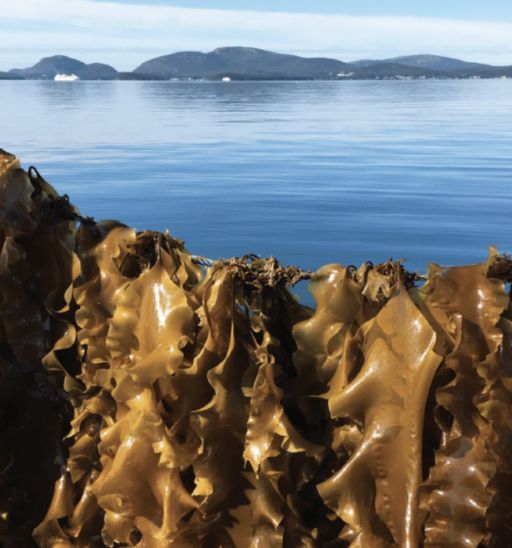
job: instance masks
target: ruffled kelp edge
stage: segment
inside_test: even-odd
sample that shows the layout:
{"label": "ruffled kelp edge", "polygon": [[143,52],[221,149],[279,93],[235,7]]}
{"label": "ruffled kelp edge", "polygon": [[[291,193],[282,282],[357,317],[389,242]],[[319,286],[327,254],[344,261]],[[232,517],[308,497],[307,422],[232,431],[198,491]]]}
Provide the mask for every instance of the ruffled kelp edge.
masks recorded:
{"label": "ruffled kelp edge", "polygon": [[[354,267],[330,264],[312,273],[253,256],[214,261],[191,255],[180,240],[154,231],[137,232],[118,222],[86,219],[32,168],[25,172],[13,155],[0,152],[0,542],[6,546],[191,546],[245,547],[348,546],[358,547],[405,546],[512,546],[512,308],[507,284],[512,280],[512,260],[493,249],[482,264],[447,268],[432,264],[426,277],[407,272],[399,262]],[[313,309],[298,303],[289,287],[307,278],[317,306]]]}

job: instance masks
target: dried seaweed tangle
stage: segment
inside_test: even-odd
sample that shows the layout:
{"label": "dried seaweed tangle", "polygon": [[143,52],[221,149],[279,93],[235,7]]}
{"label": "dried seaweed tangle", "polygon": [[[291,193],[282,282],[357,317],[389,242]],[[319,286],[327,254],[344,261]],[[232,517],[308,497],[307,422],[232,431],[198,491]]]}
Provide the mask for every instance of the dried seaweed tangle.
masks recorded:
{"label": "dried seaweed tangle", "polygon": [[[84,218],[32,168],[26,173],[13,155],[0,151],[0,545],[8,547],[134,546],[145,547],[385,547],[389,546],[512,547],[512,307],[507,287],[512,278],[512,260],[493,249],[483,264],[448,268],[432,264],[423,284],[397,262],[356,267],[332,264],[310,273],[253,256],[212,262],[189,255],[181,241],[157,232],[138,233],[121,223]],[[313,310],[296,302],[288,287],[307,278],[317,307]]]}

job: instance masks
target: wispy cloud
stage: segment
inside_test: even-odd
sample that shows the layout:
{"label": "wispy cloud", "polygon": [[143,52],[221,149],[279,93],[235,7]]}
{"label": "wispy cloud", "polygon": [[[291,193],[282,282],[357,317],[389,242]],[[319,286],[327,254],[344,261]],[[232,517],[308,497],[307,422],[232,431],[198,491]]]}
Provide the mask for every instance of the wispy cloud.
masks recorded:
{"label": "wispy cloud", "polygon": [[13,3],[9,2],[9,8],[0,10],[0,67],[7,68],[31,64],[44,54],[61,53],[79,56],[86,61],[99,60],[109,62],[122,69],[131,69],[149,57],[183,49],[208,50],[221,45],[246,45],[302,54],[333,56],[347,60],[363,57],[383,57],[412,53],[437,53],[499,64],[512,64],[512,23],[502,23],[414,17],[378,17],[265,12],[254,11],[180,8],[160,5],[123,4],[90,0],[23,0]]}

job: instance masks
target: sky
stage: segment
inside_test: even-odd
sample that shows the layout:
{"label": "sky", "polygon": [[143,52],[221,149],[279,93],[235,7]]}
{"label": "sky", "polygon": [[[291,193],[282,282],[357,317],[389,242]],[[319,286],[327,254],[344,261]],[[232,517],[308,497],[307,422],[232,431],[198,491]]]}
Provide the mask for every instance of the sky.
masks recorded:
{"label": "sky", "polygon": [[31,66],[45,55],[65,54],[87,62],[106,62],[121,70],[131,70],[144,61],[157,56],[184,50],[209,51],[221,46],[248,46],[307,56],[326,56],[348,61],[364,58],[383,58],[420,53],[429,53],[500,65],[512,65],[512,0],[209,0],[8,0],[0,0],[0,70]]}

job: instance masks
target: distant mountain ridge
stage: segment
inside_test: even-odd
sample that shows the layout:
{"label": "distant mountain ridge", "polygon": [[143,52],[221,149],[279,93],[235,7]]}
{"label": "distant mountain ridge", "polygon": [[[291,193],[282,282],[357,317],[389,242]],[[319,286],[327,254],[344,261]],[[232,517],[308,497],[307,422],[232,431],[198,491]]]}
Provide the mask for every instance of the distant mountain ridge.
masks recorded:
{"label": "distant mountain ridge", "polygon": [[74,74],[82,79],[89,80],[116,79],[118,72],[110,65],[99,63],[86,64],[81,61],[62,55],[57,55],[43,58],[33,66],[25,69],[11,69],[8,73],[28,79],[52,79],[58,74]]}
{"label": "distant mountain ridge", "polygon": [[21,69],[12,69],[8,72],[0,72],[0,79],[53,79],[58,74],[74,74],[83,80],[155,80],[186,79],[234,80],[269,79],[321,79],[325,80],[368,79],[485,78],[512,77],[512,66],[500,67],[429,54],[411,55],[379,60],[361,60],[348,63],[335,59],[320,57],[310,58],[247,47],[222,47],[206,53],[197,51],[183,51],[157,57],[143,63],[130,72],[119,72],[112,66],[101,63],[86,64],[79,60],[63,55],[57,55],[43,58],[32,67]]}
{"label": "distant mountain ridge", "polygon": [[304,58],[296,55],[282,54],[255,48],[237,47],[222,47],[208,53],[196,52],[179,52],[159,57],[148,61],[142,64],[133,71],[137,74],[156,75],[164,78],[181,77],[214,77],[221,74],[230,75],[269,77],[310,78],[324,78],[335,75],[340,71],[351,68],[350,64],[333,59],[323,58]]}
{"label": "distant mountain ridge", "polygon": [[426,54],[419,55],[401,56],[393,59],[394,62],[410,66],[414,66],[420,68],[425,68],[442,71],[453,71],[469,69],[476,69],[491,66],[484,64],[464,61],[454,58]]}
{"label": "distant mountain ridge", "polygon": [[13,74],[9,72],[4,72],[0,71],[0,80],[23,80],[24,78],[20,76]]}
{"label": "distant mountain ridge", "polygon": [[428,54],[421,54],[417,55],[402,56],[381,60],[360,60],[351,63],[359,67],[366,67],[370,65],[381,64],[396,64],[439,71],[455,71],[467,69],[489,68],[491,65],[469,62],[454,58]]}

